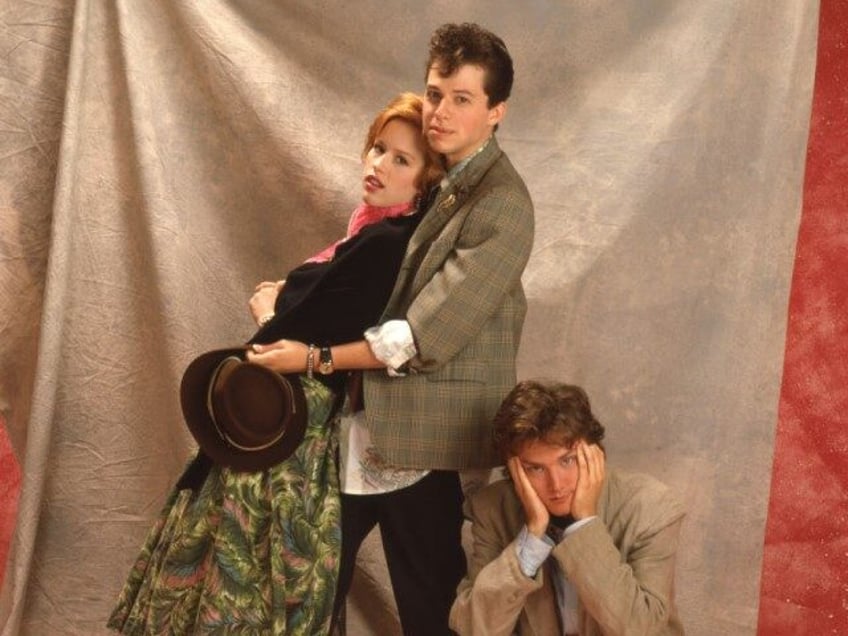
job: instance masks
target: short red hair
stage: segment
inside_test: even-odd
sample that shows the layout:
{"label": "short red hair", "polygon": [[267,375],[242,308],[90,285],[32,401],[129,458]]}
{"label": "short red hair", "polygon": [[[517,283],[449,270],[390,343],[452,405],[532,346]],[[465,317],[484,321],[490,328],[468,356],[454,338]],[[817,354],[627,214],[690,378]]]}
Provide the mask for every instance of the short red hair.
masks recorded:
{"label": "short red hair", "polygon": [[377,114],[370,127],[367,134],[362,154],[363,159],[372,148],[377,137],[390,120],[399,119],[413,126],[419,133],[419,139],[424,158],[424,167],[417,183],[422,192],[426,192],[440,181],[445,173],[444,161],[441,155],[431,149],[423,133],[423,100],[420,95],[410,92],[403,92],[396,96]]}

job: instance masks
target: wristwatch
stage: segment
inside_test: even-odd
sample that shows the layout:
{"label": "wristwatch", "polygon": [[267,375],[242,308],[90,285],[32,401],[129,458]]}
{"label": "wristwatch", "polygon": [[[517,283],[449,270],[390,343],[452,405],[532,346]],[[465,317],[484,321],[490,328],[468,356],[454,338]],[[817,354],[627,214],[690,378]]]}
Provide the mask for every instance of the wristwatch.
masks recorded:
{"label": "wristwatch", "polygon": [[328,375],[333,373],[334,367],[331,349],[329,346],[320,347],[319,360],[317,371],[323,375]]}

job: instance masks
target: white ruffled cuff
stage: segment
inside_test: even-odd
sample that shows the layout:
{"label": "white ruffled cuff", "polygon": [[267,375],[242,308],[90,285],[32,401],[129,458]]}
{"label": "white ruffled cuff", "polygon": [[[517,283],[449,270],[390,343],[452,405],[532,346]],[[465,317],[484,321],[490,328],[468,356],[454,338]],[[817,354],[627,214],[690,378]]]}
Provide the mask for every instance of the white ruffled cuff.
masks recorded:
{"label": "white ruffled cuff", "polygon": [[391,320],[378,326],[369,328],[364,335],[375,357],[387,366],[389,376],[403,376],[407,373],[402,369],[417,353],[411,329],[408,322],[404,320]]}

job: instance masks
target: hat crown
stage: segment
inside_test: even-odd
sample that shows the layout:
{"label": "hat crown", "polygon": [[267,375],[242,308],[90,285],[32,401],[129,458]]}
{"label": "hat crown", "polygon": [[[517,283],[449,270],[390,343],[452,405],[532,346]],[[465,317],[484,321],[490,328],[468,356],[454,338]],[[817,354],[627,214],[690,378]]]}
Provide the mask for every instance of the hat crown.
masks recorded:
{"label": "hat crown", "polygon": [[284,435],[288,423],[294,413],[295,405],[290,386],[281,376],[261,366],[243,361],[235,357],[229,357],[221,362],[209,385],[209,411],[216,428],[225,440],[242,450],[260,450],[274,444]]}
{"label": "hat crown", "polygon": [[186,368],[180,386],[180,400],[186,424],[204,454],[216,463],[234,470],[252,472],[266,469],[288,458],[303,441],[308,418],[306,397],[299,376],[295,374],[281,375],[267,368],[245,360],[246,346],[209,351],[198,356]]}

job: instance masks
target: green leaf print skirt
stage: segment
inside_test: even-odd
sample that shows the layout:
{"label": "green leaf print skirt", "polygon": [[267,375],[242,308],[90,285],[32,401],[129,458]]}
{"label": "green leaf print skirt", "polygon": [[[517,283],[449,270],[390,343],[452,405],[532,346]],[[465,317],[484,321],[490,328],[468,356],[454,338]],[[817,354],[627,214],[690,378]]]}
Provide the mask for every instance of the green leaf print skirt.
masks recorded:
{"label": "green leaf print skirt", "polygon": [[290,458],[261,473],[238,473],[214,465],[199,490],[175,489],[148,535],[107,625],[126,635],[228,634],[312,636],[328,633],[337,579],[341,538],[340,508],[333,409],[335,395],[324,384],[302,377],[310,414],[304,441]]}

